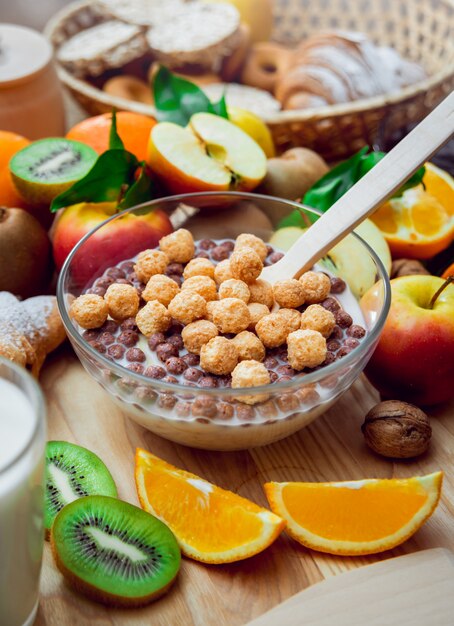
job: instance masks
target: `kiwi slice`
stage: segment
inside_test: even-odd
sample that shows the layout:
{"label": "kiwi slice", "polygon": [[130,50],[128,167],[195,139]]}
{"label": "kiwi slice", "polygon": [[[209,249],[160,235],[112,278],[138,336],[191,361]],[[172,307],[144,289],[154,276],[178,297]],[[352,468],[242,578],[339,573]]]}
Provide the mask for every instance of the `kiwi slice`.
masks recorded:
{"label": "kiwi slice", "polygon": [[47,537],[56,516],[63,507],[76,499],[91,495],[104,495],[117,497],[117,490],[113,479],[108,469],[97,455],[83,447],[64,441],[49,441],[46,446],[46,475],[45,498],[45,527]]}
{"label": "kiwi slice", "polygon": [[57,566],[62,573],[75,588],[96,601],[115,606],[139,606],[156,599],[167,591],[179,571],[181,559],[180,548],[171,530],[157,518],[135,506],[117,499],[105,496],[89,496],[70,503],[57,516],[51,530],[51,546]]}
{"label": "kiwi slice", "polygon": [[18,151],[12,158],[9,165],[14,184],[25,201],[32,205],[48,204],[58,195],[67,189],[78,180],[87,174],[97,160],[98,154],[90,147],[80,142],[63,138],[49,138],[36,141]]}

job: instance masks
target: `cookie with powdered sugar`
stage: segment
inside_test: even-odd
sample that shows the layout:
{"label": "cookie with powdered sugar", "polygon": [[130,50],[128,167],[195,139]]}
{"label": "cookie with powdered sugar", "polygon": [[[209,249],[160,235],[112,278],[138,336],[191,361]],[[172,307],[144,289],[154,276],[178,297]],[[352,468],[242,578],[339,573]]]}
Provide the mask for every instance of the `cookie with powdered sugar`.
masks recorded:
{"label": "cookie with powdered sugar", "polygon": [[149,50],[145,35],[146,29],[141,26],[127,24],[117,20],[110,20],[79,32],[61,45],[57,52],[57,57],[60,63],[73,74],[80,76],[97,76],[109,69],[120,68],[127,63],[143,56]]}

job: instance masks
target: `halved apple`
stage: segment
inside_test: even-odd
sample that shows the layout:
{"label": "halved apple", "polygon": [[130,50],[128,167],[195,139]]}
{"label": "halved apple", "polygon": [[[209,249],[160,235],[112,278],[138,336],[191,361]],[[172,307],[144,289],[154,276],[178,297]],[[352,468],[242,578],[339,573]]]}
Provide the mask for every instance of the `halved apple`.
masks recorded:
{"label": "halved apple", "polygon": [[206,113],[198,113],[192,116],[186,128],[167,122],[158,123],[151,131],[147,159],[149,166],[164,182],[173,193],[182,193],[204,191],[223,191],[232,190],[249,191],[255,188],[266,175],[266,157],[260,146],[242,130],[227,120],[218,116]]}

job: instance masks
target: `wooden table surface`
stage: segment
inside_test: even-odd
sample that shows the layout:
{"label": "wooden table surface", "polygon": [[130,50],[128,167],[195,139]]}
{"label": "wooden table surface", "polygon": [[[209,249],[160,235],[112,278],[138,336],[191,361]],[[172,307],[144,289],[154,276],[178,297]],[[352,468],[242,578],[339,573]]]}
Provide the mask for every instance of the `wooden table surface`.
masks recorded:
{"label": "wooden table surface", "polygon": [[363,377],[324,415],[295,435],[269,446],[238,452],[211,452],[192,449],[170,442],[152,434],[128,419],[84,370],[67,344],[48,359],[40,379],[48,401],[48,437],[77,443],[94,451],[103,459],[111,471],[119,489],[119,497],[137,505],[133,474],[135,447],[141,446],[172,463],[267,507],[261,484],[270,480],[336,481],[372,477],[402,477],[427,473],[440,469],[445,471],[442,499],[433,516],[414,537],[395,550],[369,557],[336,557],[306,550],[283,533],[272,546],[260,554],[245,561],[223,566],[209,566],[184,558],[177,582],[166,596],[145,608],[132,610],[109,609],[88,600],[70,590],[53,564],[49,546],[45,545],[40,606],[36,626],[102,626],[106,625],[201,626],[238,626],[244,624],[306,587],[332,575],[386,558],[429,547],[454,547],[454,404],[431,411],[433,434],[430,450],[417,460],[394,462],[379,458],[366,448],[360,429],[365,413],[379,400],[376,392]]}

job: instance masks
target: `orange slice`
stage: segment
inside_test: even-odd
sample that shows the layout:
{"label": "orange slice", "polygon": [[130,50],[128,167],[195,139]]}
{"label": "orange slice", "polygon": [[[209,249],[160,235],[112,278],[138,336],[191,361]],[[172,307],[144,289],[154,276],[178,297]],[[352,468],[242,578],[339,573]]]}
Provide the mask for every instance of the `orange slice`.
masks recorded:
{"label": "orange slice", "polygon": [[426,171],[423,180],[426,190],[422,185],[406,190],[401,197],[392,199],[380,207],[371,217],[372,221],[380,228],[391,250],[393,257],[397,258],[402,257],[424,259],[429,258],[448,247],[454,238],[454,179],[446,172],[427,162]]}
{"label": "orange slice", "polygon": [[232,492],[223,489],[191,473],[177,468],[142,449],[137,449],[135,474],[136,486],[140,503],[143,509],[151,513],[167,524],[177,538],[183,554],[196,560],[208,563],[226,563],[245,559],[262,551],[274,542],[284,527],[285,522],[275,514]]}
{"label": "orange slice", "polygon": [[440,497],[442,481],[442,471],[424,476],[405,479],[369,479],[358,481],[322,483],[274,482],[266,483],[264,488],[272,510],[287,521],[287,532],[295,539],[306,547],[323,552],[342,555],[362,555],[371,554],[394,548],[415,533],[434,511]]}

